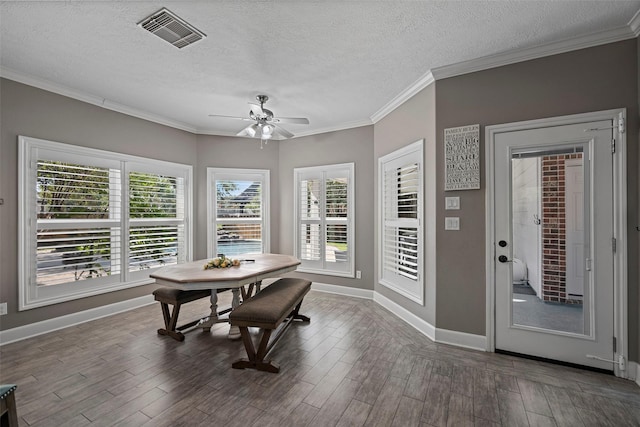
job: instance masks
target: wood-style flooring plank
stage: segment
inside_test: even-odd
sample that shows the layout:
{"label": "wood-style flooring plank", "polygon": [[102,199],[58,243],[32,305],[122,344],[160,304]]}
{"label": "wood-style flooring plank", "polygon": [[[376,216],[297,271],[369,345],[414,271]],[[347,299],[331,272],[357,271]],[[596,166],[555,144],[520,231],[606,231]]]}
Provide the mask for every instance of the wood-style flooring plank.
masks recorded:
{"label": "wood-style flooring plank", "polygon": [[400,400],[400,401],[391,425],[394,427],[418,426],[420,424],[421,416],[424,404],[422,401],[417,400],[404,396]]}
{"label": "wood-style flooring plank", "polygon": [[512,392],[505,390],[498,390],[497,393],[501,417],[502,425],[506,426],[521,427],[528,427],[529,425],[522,394]]}
{"label": "wood-style flooring plank", "polygon": [[367,420],[372,408],[371,405],[359,401],[355,399],[352,399],[349,405],[336,425],[336,427],[359,427],[364,425]]}
{"label": "wood-style flooring plank", "polygon": [[438,427],[447,425],[451,392],[451,377],[432,373],[426,397],[422,414],[422,421],[430,425]]}
{"label": "wood-style flooring plank", "polygon": [[402,379],[397,377],[388,376],[387,380],[379,394],[377,399],[373,405],[365,424],[368,426],[389,426],[393,421],[397,409],[401,399],[402,393],[406,385],[406,379]]}
{"label": "wood-style flooring plank", "polygon": [[447,420],[447,427],[474,427],[473,398],[466,395],[456,393],[452,393],[450,396]]}
{"label": "wood-style flooring plank", "polygon": [[313,419],[311,424],[315,427],[327,427],[336,425],[349,405],[360,386],[360,383],[354,380],[345,377],[329,398],[322,406],[317,414]]}
{"label": "wood-style flooring plank", "polygon": [[518,379],[517,381],[526,411],[535,413],[549,417],[551,417],[552,413],[548,402],[544,392],[543,384],[537,383],[523,379]]}
{"label": "wood-style flooring plank", "polygon": [[560,427],[582,426],[584,425],[579,415],[578,409],[574,406],[570,396],[565,389],[553,386],[545,385],[543,390],[551,409],[551,412],[556,423]]}

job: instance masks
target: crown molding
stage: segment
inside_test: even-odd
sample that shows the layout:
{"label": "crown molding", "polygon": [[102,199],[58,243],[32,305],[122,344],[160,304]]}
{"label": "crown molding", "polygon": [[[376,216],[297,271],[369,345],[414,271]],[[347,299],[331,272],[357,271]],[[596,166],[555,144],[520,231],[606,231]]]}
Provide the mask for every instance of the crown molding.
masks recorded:
{"label": "crown molding", "polygon": [[631,30],[635,37],[636,37],[640,36],[640,8],[636,13],[631,19],[628,24],[629,29]]}
{"label": "crown molding", "polygon": [[311,130],[304,132],[297,133],[292,139],[293,139],[320,134],[338,131],[351,129],[360,127],[365,126],[369,126],[373,124],[373,122],[367,119],[359,121],[345,123],[334,126],[316,129]]}
{"label": "crown molding", "polygon": [[415,82],[391,100],[371,116],[371,122],[375,124],[387,115],[393,111],[409,99],[431,84],[434,83],[435,79],[431,71],[428,71]]}
{"label": "crown molding", "polygon": [[[431,72],[436,80],[452,77],[512,64],[540,58],[582,49],[629,39],[636,37],[630,25],[611,30],[604,31],[584,36],[572,38],[523,49],[517,49],[445,66],[433,68]],[[640,19],[637,13],[634,17],[636,24],[640,25]]]}
{"label": "crown molding", "polygon": [[173,120],[122,104],[88,93],[71,88],[51,81],[15,71],[9,68],[0,66],[0,77],[4,78],[74,99],[127,115],[185,131],[193,133],[196,133],[196,129],[185,123]]}

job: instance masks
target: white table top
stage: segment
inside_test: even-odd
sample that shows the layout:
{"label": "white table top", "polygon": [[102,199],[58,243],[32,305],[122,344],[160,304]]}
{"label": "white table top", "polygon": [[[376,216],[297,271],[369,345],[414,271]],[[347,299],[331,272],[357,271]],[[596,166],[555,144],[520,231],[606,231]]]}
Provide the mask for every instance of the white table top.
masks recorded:
{"label": "white table top", "polygon": [[239,259],[252,259],[256,262],[243,262],[239,267],[220,268],[204,270],[204,266],[210,260],[206,259],[161,268],[150,275],[158,284],[186,290],[201,289],[216,289],[242,286],[259,281],[266,278],[273,277],[295,270],[300,263],[298,259],[292,256],[277,254],[249,254],[232,257]]}

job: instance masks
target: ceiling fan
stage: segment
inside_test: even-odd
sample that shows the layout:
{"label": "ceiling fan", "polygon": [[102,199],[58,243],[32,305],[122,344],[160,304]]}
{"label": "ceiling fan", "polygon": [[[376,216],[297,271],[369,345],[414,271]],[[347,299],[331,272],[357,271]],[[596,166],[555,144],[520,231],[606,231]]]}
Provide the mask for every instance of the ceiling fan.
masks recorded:
{"label": "ceiling fan", "polygon": [[217,117],[248,121],[252,121],[256,122],[239,131],[236,136],[246,136],[261,139],[261,143],[265,143],[275,135],[285,138],[290,138],[295,135],[277,124],[281,123],[304,124],[309,124],[308,118],[275,117],[271,110],[264,108],[264,104],[268,101],[269,97],[266,95],[257,95],[256,98],[259,104],[250,102],[250,109],[248,117],[241,117],[218,115],[211,114],[210,117]]}

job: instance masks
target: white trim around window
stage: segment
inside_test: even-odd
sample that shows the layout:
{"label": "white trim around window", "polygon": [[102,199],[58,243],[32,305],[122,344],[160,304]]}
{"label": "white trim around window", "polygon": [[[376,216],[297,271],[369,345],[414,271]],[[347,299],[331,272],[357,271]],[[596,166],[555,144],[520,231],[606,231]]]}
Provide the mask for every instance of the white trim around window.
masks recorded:
{"label": "white trim around window", "polygon": [[231,258],[241,254],[262,253],[270,253],[270,171],[261,169],[216,168],[210,166],[207,170],[207,257],[212,258],[219,254],[223,254]]}
{"label": "white trim around window", "polygon": [[355,184],[354,163],[346,163],[332,165],[298,168],[294,168],[294,202],[295,206],[294,243],[295,256],[302,262],[296,271],[353,278],[355,270],[355,234],[354,230],[355,210],[354,194]]}
{"label": "white trim around window", "polygon": [[424,218],[423,202],[424,196],[424,182],[423,152],[424,140],[420,140],[378,159],[378,233],[380,243],[377,248],[378,264],[378,283],[419,304],[424,305],[424,276],[423,272],[424,256],[424,234],[423,230]]}
{"label": "white trim around window", "polygon": [[164,265],[190,261],[192,256],[192,231],[190,227],[192,211],[192,166],[105,151],[23,136],[19,136],[18,229],[19,310],[25,310],[151,283],[149,272]]}

